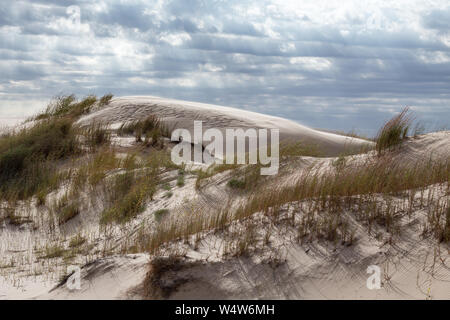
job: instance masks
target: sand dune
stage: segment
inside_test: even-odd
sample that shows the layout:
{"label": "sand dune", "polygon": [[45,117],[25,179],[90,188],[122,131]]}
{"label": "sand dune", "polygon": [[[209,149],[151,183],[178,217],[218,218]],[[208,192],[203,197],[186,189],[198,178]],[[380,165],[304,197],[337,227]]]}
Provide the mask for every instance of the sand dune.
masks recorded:
{"label": "sand dune", "polygon": [[91,123],[92,121],[108,123],[114,128],[125,122],[139,120],[151,114],[159,116],[172,128],[181,128],[188,129],[193,135],[193,120],[202,120],[204,130],[211,128],[217,128],[222,130],[226,128],[241,128],[245,130],[249,128],[264,129],[278,128],[280,132],[280,140],[292,140],[317,145],[325,155],[334,156],[346,151],[357,150],[371,145],[372,143],[364,140],[315,130],[286,119],[229,107],[192,102],[168,99],[150,96],[115,97],[108,106],[92,113],[80,119],[78,123],[83,124]]}
{"label": "sand dune", "polygon": [[[380,225],[375,231],[356,218],[351,210],[342,213],[355,232],[353,244],[320,240],[302,243],[297,240],[298,227],[290,225],[289,221],[300,221],[313,200],[289,203],[279,208],[281,220],[276,223],[259,211],[245,221],[232,223],[220,232],[209,231],[167,244],[158,255],[165,256],[174,251],[182,253],[182,266],[174,270],[168,268],[160,274],[159,283],[171,289],[167,299],[449,299],[449,245],[437,243],[434,238],[423,237],[422,231],[428,210],[432,210],[435,203],[415,207],[406,214],[410,199],[405,200],[399,195],[380,195],[376,196],[380,204],[393,206],[398,209],[397,220],[401,233],[393,244],[389,241],[390,234]],[[153,257],[146,253],[124,254],[120,248],[143,233],[156,231],[161,224],[155,217],[156,210],[164,209],[170,212],[163,222],[178,221],[184,223],[186,215],[196,211],[213,215],[225,206],[236,208],[249,195],[229,189],[228,183],[233,176],[227,170],[204,181],[201,188],[196,187],[197,173],[186,168],[183,184],[177,184],[178,170],[166,170],[161,177],[161,186],[140,214],[125,225],[111,225],[103,232],[99,220],[105,199],[101,198],[101,190],[87,190],[82,192],[77,200],[81,203],[79,215],[65,224],[50,230],[46,208],[32,201],[17,204],[15,213],[34,221],[30,224],[12,225],[0,220],[0,299],[134,299],[149,298],[142,284],[149,270],[149,262]],[[274,177],[269,187],[292,183],[313,166],[325,170],[331,169],[339,154],[352,148],[360,148],[372,144],[367,141],[314,130],[289,120],[226,107],[151,97],[123,97],[114,99],[107,106],[95,109],[77,121],[81,126],[96,122],[108,123],[113,130],[125,122],[139,120],[151,114],[157,115],[170,125],[192,130],[193,120],[204,120],[204,128],[280,128],[281,140],[290,139],[319,145],[329,157],[299,157],[284,165],[282,173]],[[420,159],[435,161],[447,160],[450,155],[450,132],[446,131],[409,138],[397,149],[390,153],[392,163],[408,165]],[[61,246],[72,252],[69,241],[79,235],[85,236],[84,252],[68,262],[82,267],[81,290],[70,290],[59,280],[65,273],[65,256],[51,259],[42,258],[48,244]],[[247,235],[248,225],[253,225],[258,239],[251,253],[241,256],[227,254],[231,233],[238,237]],[[449,198],[447,185],[429,185],[422,194],[415,194],[415,201],[432,197],[436,198],[439,206],[445,206]],[[367,267],[374,264],[380,266],[383,272],[382,287],[379,291],[366,288]],[[361,164],[378,159],[372,151],[345,157],[348,164]],[[120,153],[135,152],[136,143],[133,137],[113,137],[120,142]],[[67,184],[49,195],[47,203],[61,198],[67,190]],[[119,173],[116,169],[106,175],[110,178]],[[269,229],[271,234],[268,240],[263,240]],[[173,195],[167,197],[167,184]]]}

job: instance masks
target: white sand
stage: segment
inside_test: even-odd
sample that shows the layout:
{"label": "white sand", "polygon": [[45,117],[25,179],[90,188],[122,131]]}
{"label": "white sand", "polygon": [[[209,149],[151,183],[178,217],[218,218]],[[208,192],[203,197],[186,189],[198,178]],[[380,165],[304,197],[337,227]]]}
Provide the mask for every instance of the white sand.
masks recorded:
{"label": "white sand", "polygon": [[226,128],[241,128],[245,130],[249,128],[259,129],[264,128],[278,128],[280,132],[280,140],[289,139],[317,145],[327,155],[337,155],[349,149],[358,149],[372,144],[368,141],[315,130],[286,119],[243,110],[235,108],[192,102],[168,99],[150,96],[131,96],[114,98],[109,105],[80,119],[79,123],[87,124],[93,121],[107,123],[116,128],[124,122],[144,119],[147,115],[154,114],[162,118],[172,128],[181,128],[188,129],[193,135],[193,128],[194,120],[203,120],[203,129],[214,128],[222,130]]}

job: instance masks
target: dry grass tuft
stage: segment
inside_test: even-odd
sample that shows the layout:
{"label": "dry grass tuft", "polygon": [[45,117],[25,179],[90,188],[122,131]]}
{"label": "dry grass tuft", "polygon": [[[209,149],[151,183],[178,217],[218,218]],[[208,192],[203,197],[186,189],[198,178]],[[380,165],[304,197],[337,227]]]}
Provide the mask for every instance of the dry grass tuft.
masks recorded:
{"label": "dry grass tuft", "polygon": [[399,145],[407,136],[412,124],[413,119],[408,107],[406,107],[397,115],[385,123],[383,127],[379,131],[376,138],[376,150],[380,156],[384,150],[391,150],[395,147]]}
{"label": "dry grass tuft", "polygon": [[103,211],[100,222],[104,224],[113,222],[120,223],[124,223],[135,217],[145,209],[148,199],[152,200],[154,194],[157,190],[159,180],[158,177],[158,168],[145,168],[138,172],[134,172],[134,171],[116,175],[110,185],[108,199],[112,203],[111,207]]}
{"label": "dry grass tuft", "polygon": [[98,103],[99,107],[103,107],[109,104],[114,95],[110,93],[109,94],[105,94],[104,96],[100,98]]}
{"label": "dry grass tuft", "polygon": [[108,129],[107,126],[101,123],[93,123],[84,130],[83,134],[85,138],[85,142],[87,146],[91,151],[95,151],[99,147],[109,144],[111,140],[111,134]]}

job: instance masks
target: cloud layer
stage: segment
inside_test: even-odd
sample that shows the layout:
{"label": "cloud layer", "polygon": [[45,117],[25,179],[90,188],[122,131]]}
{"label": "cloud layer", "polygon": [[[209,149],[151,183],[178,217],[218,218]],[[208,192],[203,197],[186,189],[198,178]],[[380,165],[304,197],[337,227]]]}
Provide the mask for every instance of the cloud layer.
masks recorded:
{"label": "cloud layer", "polygon": [[117,95],[146,94],[227,105],[286,117],[314,127],[348,130],[353,128],[370,135],[388,117],[405,105],[412,106],[420,118],[435,126],[448,125],[450,117],[450,8],[448,1],[301,1],[272,0],[262,1],[183,0],[171,1],[71,1],[41,0],[37,1],[10,1],[1,4],[0,13],[0,116],[28,115],[43,107],[50,97],[60,93],[93,94],[101,95],[109,91]]}

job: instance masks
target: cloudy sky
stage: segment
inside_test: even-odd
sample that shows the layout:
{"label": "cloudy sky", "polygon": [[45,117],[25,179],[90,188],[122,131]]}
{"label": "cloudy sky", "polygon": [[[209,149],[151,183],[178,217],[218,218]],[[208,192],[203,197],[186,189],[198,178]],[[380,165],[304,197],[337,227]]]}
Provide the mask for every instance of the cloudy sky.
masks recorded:
{"label": "cloudy sky", "polygon": [[203,0],[91,1],[48,0],[20,1],[0,0],[0,117],[14,117],[33,114],[57,94],[74,93],[78,95],[113,93],[117,95],[152,95],[226,105],[286,117],[313,127],[346,130],[357,129],[360,133],[372,134],[380,124],[403,106],[411,106],[422,120],[432,127],[449,125],[450,111],[450,1],[372,1],[270,0],[246,1]]}

